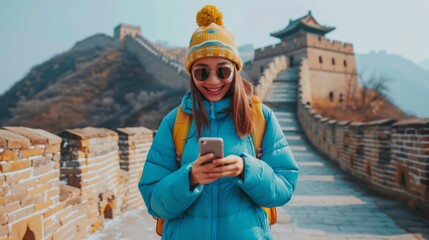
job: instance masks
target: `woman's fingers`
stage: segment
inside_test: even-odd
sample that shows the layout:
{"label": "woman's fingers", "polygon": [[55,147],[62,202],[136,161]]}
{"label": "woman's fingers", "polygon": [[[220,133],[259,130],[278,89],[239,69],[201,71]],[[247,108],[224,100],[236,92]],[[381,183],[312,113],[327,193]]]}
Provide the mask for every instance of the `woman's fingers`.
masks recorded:
{"label": "woman's fingers", "polygon": [[210,153],[199,157],[195,162],[191,170],[192,178],[191,180],[196,183],[207,184],[213,182],[222,177],[231,177],[240,175],[242,173],[244,164],[242,158],[234,155],[227,156],[226,158],[218,159],[205,164],[204,163],[211,160],[213,158],[213,154]]}
{"label": "woman's fingers", "polygon": [[195,164],[199,165],[199,166],[204,164],[206,162],[212,159],[214,155],[212,154],[214,153],[209,153],[198,157],[197,162],[196,160]]}
{"label": "woman's fingers", "polygon": [[238,176],[243,170],[243,161],[240,157],[232,155],[231,155],[227,157],[226,158],[214,160],[212,164],[216,166],[216,167],[207,170],[206,172],[211,175],[216,176],[222,177],[227,176]]}

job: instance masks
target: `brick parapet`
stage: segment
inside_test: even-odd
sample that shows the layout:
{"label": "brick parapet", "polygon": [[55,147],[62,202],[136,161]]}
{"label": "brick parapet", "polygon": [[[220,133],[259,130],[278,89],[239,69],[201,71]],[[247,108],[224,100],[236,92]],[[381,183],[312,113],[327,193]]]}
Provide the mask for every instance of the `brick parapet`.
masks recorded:
{"label": "brick parapet", "polygon": [[124,171],[123,174],[127,177],[123,177],[124,181],[125,194],[123,207],[129,209],[136,208],[144,205],[140,192],[138,190],[138,185],[142,172],[143,166],[146,160],[147,155],[153,140],[153,131],[143,127],[135,128],[121,128],[117,129],[119,136],[120,168]]}
{"label": "brick parapet", "polygon": [[153,139],[153,131],[145,128],[121,128],[116,131],[100,128],[94,128],[72,129],[62,132],[59,137],[43,130],[18,127],[2,127],[0,131],[0,239],[22,239],[31,235],[38,239],[80,239],[93,233],[103,227],[104,219],[115,217],[118,213],[133,208],[144,206],[143,202],[137,187],[145,160]]}
{"label": "brick parapet", "polygon": [[27,230],[32,231],[37,240],[46,234],[43,232],[44,226],[49,229],[54,223],[43,223],[44,215],[60,203],[59,195],[60,191],[59,174],[60,148],[61,138],[43,130],[20,127],[3,127],[0,131],[0,226],[2,229],[0,238],[13,239],[20,239],[19,236],[24,236]]}
{"label": "brick parapet", "polygon": [[307,105],[303,98],[305,92],[302,88],[308,80],[310,70],[305,58],[300,69],[299,87],[298,118],[308,139],[319,152],[336,162],[342,169],[367,182],[371,187],[389,195],[407,201],[409,205],[419,207],[429,214],[429,119],[414,119],[396,122],[395,120],[389,119],[365,123],[353,122],[340,122],[322,117],[313,111],[311,106]]}
{"label": "brick parapet", "polygon": [[285,56],[278,56],[274,58],[268,64],[267,66],[262,73],[262,74],[257,82],[256,89],[257,94],[259,95],[262,100],[264,99],[274,80],[280,72],[286,69],[288,64],[287,65],[287,60]]}
{"label": "brick parapet", "polygon": [[111,130],[100,128],[85,128],[81,129],[73,129],[67,130],[59,134],[63,139],[63,147],[61,150],[61,158],[62,160],[60,172],[61,173],[60,180],[66,184],[80,189],[80,203],[88,209],[85,212],[90,231],[88,232],[94,232],[103,227],[103,218],[111,218],[119,213],[121,210],[125,191],[120,184],[118,134]]}
{"label": "brick parapet", "polygon": [[392,152],[391,156],[396,172],[396,176],[397,187],[403,190],[408,197],[412,199],[414,204],[425,207],[428,207],[429,203],[429,119],[412,119],[398,122],[392,126]]}
{"label": "brick parapet", "polygon": [[254,59],[258,59],[263,58],[272,57],[288,53],[297,49],[304,48],[314,48],[327,49],[325,50],[340,52],[346,54],[354,54],[353,45],[349,43],[344,43],[339,41],[327,39],[325,37],[313,34],[299,34],[289,39],[284,39],[279,43],[256,49]]}

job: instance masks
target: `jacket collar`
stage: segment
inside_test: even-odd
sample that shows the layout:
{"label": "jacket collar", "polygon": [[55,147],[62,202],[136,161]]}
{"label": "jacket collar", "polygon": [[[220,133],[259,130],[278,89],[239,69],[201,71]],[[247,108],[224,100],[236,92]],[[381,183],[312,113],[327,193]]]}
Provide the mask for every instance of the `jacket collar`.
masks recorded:
{"label": "jacket collar", "polygon": [[[215,102],[210,102],[204,99],[203,102],[204,107],[210,119],[211,109],[212,107],[214,115],[215,119],[220,119],[225,118],[228,114],[231,108],[232,101],[230,96],[225,96],[224,98],[219,101]],[[192,94],[190,90],[182,99],[181,105],[182,109],[185,113],[193,115],[192,114],[192,110],[194,106],[192,104]],[[198,110],[198,105],[197,108]]]}

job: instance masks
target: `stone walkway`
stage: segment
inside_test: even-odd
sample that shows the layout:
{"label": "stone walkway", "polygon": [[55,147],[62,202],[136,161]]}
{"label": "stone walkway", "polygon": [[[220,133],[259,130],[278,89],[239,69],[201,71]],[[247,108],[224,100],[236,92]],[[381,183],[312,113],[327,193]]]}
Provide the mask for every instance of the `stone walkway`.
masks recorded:
{"label": "stone walkway", "polygon": [[294,68],[280,73],[267,96],[265,103],[273,109],[283,129],[300,169],[300,174],[296,191],[291,202],[279,209],[279,223],[271,227],[275,239],[371,239],[424,239],[429,237],[429,221],[423,218],[402,203],[387,199],[373,192],[350,176],[333,163],[318,155],[306,140],[300,128],[296,115],[296,96],[298,69]]}
{"label": "stone walkway", "polygon": [[[280,73],[266,99],[266,104],[272,107],[284,131],[301,171],[297,188],[292,200],[286,206],[278,208],[278,223],[272,226],[273,237],[277,240],[289,239],[294,240],[309,239],[341,239],[348,240],[361,239],[429,239],[429,220],[424,218],[401,202],[388,199],[372,191],[368,187],[347,174],[332,162],[323,158],[316,153],[308,143],[303,135],[296,117],[296,92],[297,68]],[[128,212],[107,223],[105,229],[93,235],[87,239],[127,239],[131,240],[138,239],[159,240],[154,231],[155,222],[143,208],[133,212]]]}

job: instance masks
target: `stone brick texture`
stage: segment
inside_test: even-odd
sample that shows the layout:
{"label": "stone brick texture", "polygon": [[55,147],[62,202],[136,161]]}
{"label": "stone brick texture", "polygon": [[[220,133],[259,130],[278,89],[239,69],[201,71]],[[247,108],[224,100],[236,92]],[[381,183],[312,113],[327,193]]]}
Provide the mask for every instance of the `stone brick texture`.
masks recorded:
{"label": "stone brick texture", "polygon": [[33,129],[22,127],[1,127],[0,132],[0,239],[80,239],[102,229],[105,218],[113,218],[121,212],[145,205],[137,188],[145,160],[153,139],[153,132],[145,128],[123,128],[116,131],[100,128],[69,129],[63,132],[58,136],[40,129]]}

